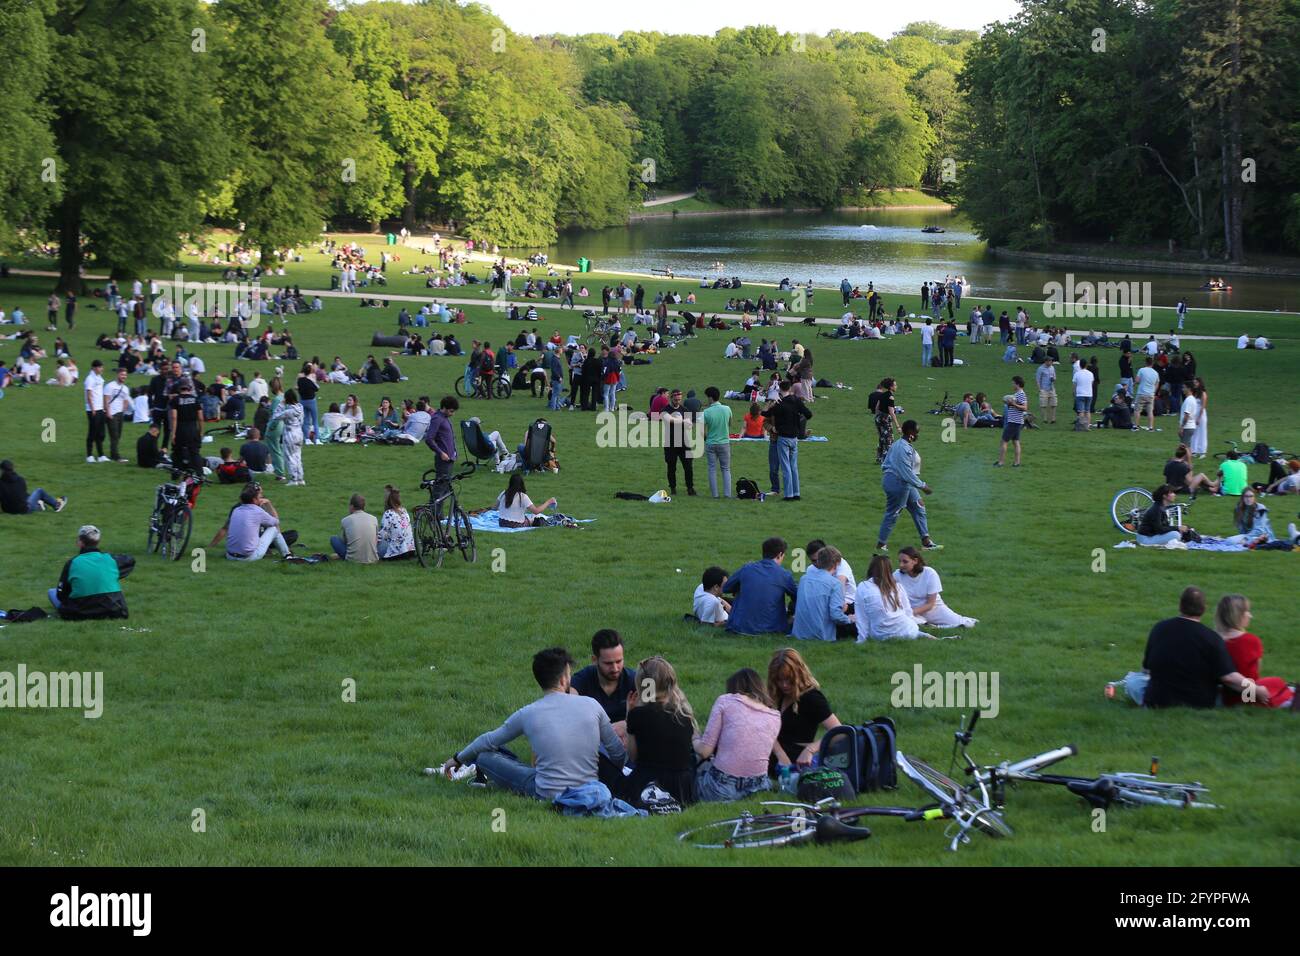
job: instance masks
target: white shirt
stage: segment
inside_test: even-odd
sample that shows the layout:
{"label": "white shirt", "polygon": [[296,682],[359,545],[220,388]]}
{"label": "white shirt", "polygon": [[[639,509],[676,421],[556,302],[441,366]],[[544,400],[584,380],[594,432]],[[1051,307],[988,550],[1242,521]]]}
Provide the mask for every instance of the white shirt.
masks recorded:
{"label": "white shirt", "polygon": [[265,379],[259,377],[253,379],[248,383],[247,392],[250,399],[254,402],[260,402],[261,398],[266,397],[269,393],[269,386]]}
{"label": "white shirt", "polygon": [[189,364],[191,372],[200,374],[206,371],[205,365],[201,359],[196,355],[190,357]]}
{"label": "white shirt", "polygon": [[148,395],[143,394],[135,397],[132,401],[133,412],[132,419],[133,424],[149,423],[151,419]]}
{"label": "white shirt", "polygon": [[729,618],[727,611],[723,608],[721,598],[704,590],[703,584],[699,584],[695,590],[693,600],[693,612],[701,623],[710,624],[725,623]]}
{"label": "white shirt", "polygon": [[1265,337],[1259,336],[1255,341],[1255,349],[1265,349],[1269,348],[1269,342]]}
{"label": "white shirt", "polygon": [[1242,334],[1237,341],[1237,349],[1246,349],[1249,345],[1249,338],[1247,334]]}
{"label": "white shirt", "polygon": [[914,577],[899,570],[894,571],[895,580],[905,593],[908,601],[912,608],[918,607],[926,603],[930,594],[940,595],[936,598],[936,607],[944,605],[941,595],[942,587],[940,577],[935,569],[927,566],[923,568],[920,574]]}
{"label": "white shirt", "polygon": [[534,505],[531,499],[525,494],[516,495],[513,502],[508,508],[505,504],[505,492],[502,492],[497,499],[496,508],[501,519],[518,523],[530,521],[534,515],[528,510]]}
{"label": "white shirt", "polygon": [[920,327],[920,331],[923,346],[932,344],[934,329],[932,325],[924,325]]}
{"label": "white shirt", "polygon": [[125,413],[128,408],[132,408],[132,399],[130,395],[131,387],[123,383],[119,383],[115,378],[104,385],[103,394],[108,403],[108,412],[109,416]]}
{"label": "white shirt", "polygon": [[1074,393],[1076,397],[1090,397],[1092,393],[1093,374],[1086,368],[1081,365],[1074,373],[1072,379],[1074,386]]}
{"label": "white shirt", "polygon": [[859,643],[868,639],[903,638],[915,638],[920,631],[916,621],[912,616],[906,600],[900,593],[900,602],[897,608],[888,604],[878,586],[868,578],[863,580],[856,588],[854,613]]}
{"label": "white shirt", "polygon": [[1143,346],[1143,350],[1149,355],[1153,357],[1159,352],[1159,346],[1154,340],[1150,340]]}
{"label": "white shirt", "polygon": [[1180,429],[1194,429],[1197,425],[1197,421],[1200,414],[1200,403],[1193,395],[1187,395],[1183,401],[1180,410]]}
{"label": "white shirt", "polygon": [[84,388],[86,400],[85,405],[85,411],[101,411],[103,407],[103,395],[104,381],[101,375],[93,370],[85,377]]}

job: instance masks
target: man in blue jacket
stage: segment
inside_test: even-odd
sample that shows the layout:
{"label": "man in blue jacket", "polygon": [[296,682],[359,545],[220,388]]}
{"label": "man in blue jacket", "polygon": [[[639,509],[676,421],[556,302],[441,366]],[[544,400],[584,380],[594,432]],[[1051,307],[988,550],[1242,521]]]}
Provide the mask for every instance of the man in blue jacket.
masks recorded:
{"label": "man in blue jacket", "polygon": [[746,563],[727,582],[723,592],[736,596],[727,625],[728,631],[743,634],[789,633],[794,600],[798,592],[792,574],[782,566],[786,551],[786,543],[781,537],[773,537],[764,541],[762,547],[763,560]]}

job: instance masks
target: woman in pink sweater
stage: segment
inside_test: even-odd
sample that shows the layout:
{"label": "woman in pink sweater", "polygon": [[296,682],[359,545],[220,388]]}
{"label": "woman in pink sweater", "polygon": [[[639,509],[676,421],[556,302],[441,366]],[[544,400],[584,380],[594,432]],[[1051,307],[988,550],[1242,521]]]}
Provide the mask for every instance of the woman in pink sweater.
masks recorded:
{"label": "woman in pink sweater", "polygon": [[732,675],[727,681],[725,694],[715,702],[703,733],[694,738],[694,748],[701,760],[696,779],[699,801],[732,801],[770,788],[767,772],[768,762],[780,731],[780,713],[773,708],[761,678],[753,669],[745,668]]}

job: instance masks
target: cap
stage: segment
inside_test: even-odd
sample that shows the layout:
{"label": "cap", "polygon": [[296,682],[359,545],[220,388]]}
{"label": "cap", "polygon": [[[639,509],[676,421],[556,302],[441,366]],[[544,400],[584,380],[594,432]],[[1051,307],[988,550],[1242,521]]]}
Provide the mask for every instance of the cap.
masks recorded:
{"label": "cap", "polygon": [[90,525],[83,525],[78,530],[78,537],[84,539],[92,541],[98,541],[101,536],[101,532],[96,526]]}

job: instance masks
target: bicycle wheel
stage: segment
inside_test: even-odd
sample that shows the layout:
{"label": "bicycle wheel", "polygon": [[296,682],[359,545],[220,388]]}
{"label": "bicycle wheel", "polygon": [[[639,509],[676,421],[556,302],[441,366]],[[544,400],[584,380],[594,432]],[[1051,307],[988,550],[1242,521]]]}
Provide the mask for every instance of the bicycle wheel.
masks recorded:
{"label": "bicycle wheel", "polygon": [[1109,780],[1115,787],[1115,798],[1121,802],[1134,805],[1157,805],[1179,808],[1218,809],[1217,805],[1201,801],[1199,797],[1208,793],[1208,788],[1198,783],[1188,784],[1159,780],[1145,774],[1116,773],[1103,775],[1102,779]]}
{"label": "bicycle wheel", "polygon": [[160,549],[162,541],[161,531],[162,515],[160,510],[156,507],[150,518],[147,541],[147,553],[154,553]]}
{"label": "bicycle wheel", "polygon": [[738,849],[760,847],[773,847],[812,842],[816,834],[815,819],[810,816],[792,814],[751,815],[720,821],[682,832],[678,836],[679,841],[704,849]]}
{"label": "bicycle wheel", "polygon": [[179,505],[173,510],[168,523],[164,529],[163,544],[163,556],[171,560],[180,560],[185,553],[192,530],[192,513],[189,507],[184,505]]}
{"label": "bicycle wheel", "polygon": [[493,393],[497,398],[506,399],[510,399],[512,392],[512,382],[507,378],[502,376],[497,378],[493,384]]}
{"label": "bicycle wheel", "polygon": [[454,385],[454,390],[457,396],[463,398],[470,397],[466,392],[464,378],[463,374],[456,378]]}
{"label": "bicycle wheel", "polygon": [[1152,495],[1146,489],[1134,487],[1124,489],[1117,493],[1112,501],[1111,508],[1113,522],[1118,529],[1132,535],[1136,535],[1139,522],[1143,514],[1153,503]]}
{"label": "bicycle wheel", "polygon": [[428,506],[419,506],[415,509],[413,535],[415,540],[417,559],[421,567],[441,567],[443,550],[438,546],[441,539],[441,535],[432,509]]}
{"label": "bicycle wheel", "polygon": [[955,819],[969,818],[971,824],[992,837],[1003,837],[1012,835],[1011,829],[999,813],[991,807],[974,798],[961,784],[922,761],[899,752],[896,756],[897,765],[904,774],[942,805],[950,810]]}
{"label": "bicycle wheel", "polygon": [[467,563],[474,563],[476,559],[476,545],[474,540],[472,526],[468,514],[457,504],[454,509],[452,534],[448,536],[454,540],[456,548],[461,552],[462,556]]}

